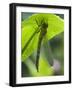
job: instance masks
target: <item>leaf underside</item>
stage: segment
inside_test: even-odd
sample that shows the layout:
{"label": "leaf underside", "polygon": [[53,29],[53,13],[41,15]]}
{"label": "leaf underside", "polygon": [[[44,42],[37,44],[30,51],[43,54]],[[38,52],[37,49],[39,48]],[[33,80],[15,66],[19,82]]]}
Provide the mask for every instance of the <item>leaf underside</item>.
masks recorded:
{"label": "leaf underside", "polygon": [[36,19],[39,25],[40,24],[42,19],[44,19],[44,22],[48,23],[47,33],[45,37],[44,38],[43,42],[44,44],[46,40],[47,41],[53,38],[57,35],[64,31],[64,21],[58,16],[54,14],[45,14],[41,13],[43,14],[34,14],[27,19],[21,22],[23,23],[21,24],[22,26],[21,25],[22,35],[21,40],[22,38],[21,42],[22,41],[21,45],[22,49],[24,48],[28,41],[29,41],[28,45],[27,46],[25,49],[25,50],[22,55],[22,61],[25,61],[37,48],[38,43],[39,35],[40,32],[37,33],[37,32],[36,33],[32,39],[30,41],[29,40],[34,33],[34,32],[39,30],[40,30],[38,24],[37,26]]}

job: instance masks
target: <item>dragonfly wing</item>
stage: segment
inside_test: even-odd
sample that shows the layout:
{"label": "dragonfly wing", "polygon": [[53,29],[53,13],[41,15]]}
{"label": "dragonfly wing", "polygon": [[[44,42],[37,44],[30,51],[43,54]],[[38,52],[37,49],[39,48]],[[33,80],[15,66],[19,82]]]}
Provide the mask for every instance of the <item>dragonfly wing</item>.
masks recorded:
{"label": "dragonfly wing", "polygon": [[[47,60],[48,60],[48,62],[52,67],[53,64],[53,60],[54,58],[51,48],[49,41],[47,37],[47,35],[46,35],[43,41],[43,51]],[[44,42],[45,42],[45,43],[44,44]]]}

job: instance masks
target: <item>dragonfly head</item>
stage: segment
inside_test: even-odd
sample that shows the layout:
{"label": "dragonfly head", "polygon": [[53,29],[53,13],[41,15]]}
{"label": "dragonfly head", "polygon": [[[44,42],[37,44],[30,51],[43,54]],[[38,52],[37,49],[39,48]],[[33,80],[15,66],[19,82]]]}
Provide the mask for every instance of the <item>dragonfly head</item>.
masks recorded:
{"label": "dragonfly head", "polygon": [[43,19],[45,18],[43,18],[40,23],[36,20],[38,19],[35,19],[35,20],[37,24],[39,29],[38,28],[38,32],[41,31],[41,33],[43,36],[47,33],[48,23]]}
{"label": "dragonfly head", "polygon": [[48,28],[48,24],[44,22],[43,24],[42,22],[42,28],[46,30]]}
{"label": "dragonfly head", "polygon": [[44,22],[43,24],[42,22],[41,28],[41,32],[43,36],[47,33],[48,24]]}

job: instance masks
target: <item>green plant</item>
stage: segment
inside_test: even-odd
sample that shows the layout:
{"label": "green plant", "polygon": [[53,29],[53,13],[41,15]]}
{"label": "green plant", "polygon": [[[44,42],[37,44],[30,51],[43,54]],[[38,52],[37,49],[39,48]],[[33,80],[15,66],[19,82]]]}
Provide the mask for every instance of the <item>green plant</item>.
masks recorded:
{"label": "green plant", "polygon": [[[49,40],[53,38],[57,35],[63,32],[64,30],[64,23],[63,19],[62,19],[58,16],[54,14],[45,14],[41,13],[43,14],[34,14],[28,18],[22,21],[22,27],[21,25],[22,33],[22,62],[26,63],[31,72],[33,76],[39,76],[52,75],[53,71],[54,72],[53,70],[47,62],[46,58],[42,55],[42,52],[40,55],[40,50],[42,45],[43,45]],[[34,65],[31,61],[30,59],[29,61],[30,62],[26,61],[29,57],[30,56],[35,52],[36,50],[37,52],[36,58],[36,62]],[[39,72],[36,71],[40,70],[39,71]]]}

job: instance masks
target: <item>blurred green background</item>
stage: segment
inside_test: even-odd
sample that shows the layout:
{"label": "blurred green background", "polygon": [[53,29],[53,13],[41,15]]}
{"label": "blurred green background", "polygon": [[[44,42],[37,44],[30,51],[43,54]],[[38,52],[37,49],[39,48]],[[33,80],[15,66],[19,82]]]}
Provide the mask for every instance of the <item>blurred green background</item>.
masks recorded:
{"label": "blurred green background", "polygon": [[[47,74],[42,75],[42,74],[39,73],[37,76],[37,73],[35,65],[36,55],[36,51],[34,51],[34,53],[30,56],[29,56],[27,60],[24,61],[26,62],[21,62],[21,73],[22,77],[28,77],[43,76],[51,76],[64,75],[64,32],[61,33],[53,38],[43,45],[41,46],[41,50],[42,56],[46,57],[47,59],[47,60],[49,67],[49,71],[47,72],[51,73],[47,75]],[[22,12],[21,15],[21,21],[23,21],[33,14],[35,13],[26,13]],[[62,18],[63,19],[64,19],[64,15],[62,14],[55,14],[58,16]],[[42,71],[43,73],[47,73],[46,70],[43,69]],[[45,65],[46,67],[46,62]],[[47,67],[46,68],[47,70]],[[54,69],[51,69],[52,68]]]}

